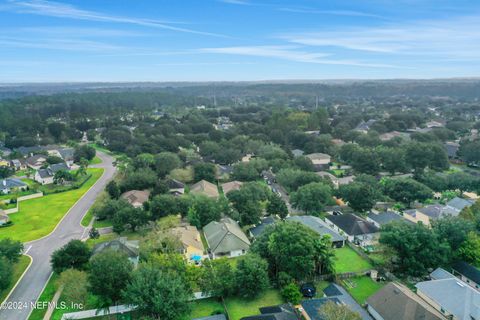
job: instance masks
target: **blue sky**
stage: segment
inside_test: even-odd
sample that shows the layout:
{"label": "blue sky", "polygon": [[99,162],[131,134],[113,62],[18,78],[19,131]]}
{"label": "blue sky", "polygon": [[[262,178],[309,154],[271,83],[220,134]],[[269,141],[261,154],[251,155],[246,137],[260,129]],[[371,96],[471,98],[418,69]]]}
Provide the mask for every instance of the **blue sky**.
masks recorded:
{"label": "blue sky", "polygon": [[480,76],[480,1],[412,0],[257,0],[80,0],[74,1],[0,0],[0,82],[83,81],[227,81],[293,79],[369,79],[475,77]]}

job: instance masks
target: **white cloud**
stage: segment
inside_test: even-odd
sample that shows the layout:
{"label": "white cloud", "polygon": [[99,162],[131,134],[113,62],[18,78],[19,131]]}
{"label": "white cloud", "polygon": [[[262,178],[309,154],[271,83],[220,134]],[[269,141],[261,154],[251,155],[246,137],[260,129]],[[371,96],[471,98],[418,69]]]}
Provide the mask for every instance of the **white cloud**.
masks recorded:
{"label": "white cloud", "polygon": [[81,51],[103,52],[108,51],[114,51],[124,49],[123,47],[117,46],[95,41],[82,40],[60,39],[38,39],[34,40],[26,39],[21,39],[4,37],[0,37],[0,45],[3,46],[22,48],[49,49],[52,50]]}
{"label": "white cloud", "polygon": [[116,16],[105,14],[98,12],[79,9],[71,5],[51,1],[41,0],[30,0],[24,1],[10,0],[9,3],[12,6],[7,6],[4,10],[14,11],[18,13],[24,13],[63,18],[67,18],[81,20],[97,21],[130,24],[181,32],[210,36],[225,37],[224,35],[194,30],[180,27],[172,26],[173,22],[166,22],[157,20]]}
{"label": "white cloud", "polygon": [[338,65],[346,65],[363,67],[386,68],[397,68],[397,66],[385,64],[370,63],[352,60],[336,59],[324,59],[331,55],[327,53],[313,53],[300,50],[295,46],[236,46],[234,47],[228,47],[206,48],[197,49],[198,52],[203,53],[222,54],[246,56],[254,56],[259,57],[274,58],[305,63],[321,64]]}
{"label": "white cloud", "polygon": [[227,3],[227,4],[244,5],[250,5],[250,3],[248,1],[244,0],[219,0],[219,2]]}
{"label": "white cloud", "polygon": [[428,55],[434,57],[475,57],[480,58],[480,16],[454,18],[447,20],[408,22],[401,24],[388,24],[376,27],[364,27],[337,29],[333,31],[314,31],[286,34],[281,35],[280,38],[296,44],[323,47],[336,47],[351,50],[378,53],[405,55]]}
{"label": "white cloud", "polygon": [[379,18],[384,19],[381,16],[374,14],[359,11],[347,10],[318,10],[313,8],[297,7],[284,7],[277,10],[282,11],[296,13],[318,14],[331,15],[346,16],[355,17],[362,17]]}

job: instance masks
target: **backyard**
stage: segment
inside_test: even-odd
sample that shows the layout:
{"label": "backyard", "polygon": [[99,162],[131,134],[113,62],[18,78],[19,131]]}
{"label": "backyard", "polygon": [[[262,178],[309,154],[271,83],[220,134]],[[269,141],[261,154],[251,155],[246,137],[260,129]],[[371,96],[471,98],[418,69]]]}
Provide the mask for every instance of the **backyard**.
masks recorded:
{"label": "backyard", "polygon": [[209,316],[215,314],[222,313],[226,313],[222,304],[218,299],[212,298],[204,299],[193,301],[191,304],[191,311],[189,319],[193,319],[203,317]]}
{"label": "backyard", "polygon": [[37,239],[49,234],[68,211],[95,183],[103,173],[103,169],[88,169],[88,172],[92,175],[89,180],[78,189],[50,195],[35,199],[24,201],[19,203],[19,212],[10,215],[10,218],[13,223],[12,227],[4,228],[0,231],[0,239],[7,238],[24,242]]}
{"label": "backyard", "polygon": [[359,272],[366,271],[372,268],[372,266],[369,261],[366,260],[356,253],[354,250],[347,246],[343,246],[345,247],[339,249],[335,249],[336,260],[335,263],[335,270],[337,274],[347,273],[352,272]]}
{"label": "backyard", "polygon": [[260,314],[259,308],[267,306],[274,306],[280,304],[284,302],[278,291],[273,289],[269,289],[263,293],[257,298],[253,300],[247,300],[235,297],[225,299],[225,303],[231,320],[238,320],[248,315],[253,315]]}
{"label": "backyard", "polygon": [[364,304],[367,298],[374,294],[386,284],[383,282],[377,282],[366,276],[361,276],[363,277],[358,277],[342,280],[342,285],[352,296],[360,305]]}

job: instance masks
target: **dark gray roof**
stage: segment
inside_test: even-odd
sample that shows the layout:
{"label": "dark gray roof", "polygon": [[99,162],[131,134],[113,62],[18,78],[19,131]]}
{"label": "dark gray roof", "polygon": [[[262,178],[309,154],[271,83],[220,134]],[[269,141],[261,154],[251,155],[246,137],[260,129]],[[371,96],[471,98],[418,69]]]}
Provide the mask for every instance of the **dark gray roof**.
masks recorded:
{"label": "dark gray roof", "polygon": [[74,149],[72,148],[61,148],[57,150],[61,156],[63,160],[68,161],[69,161],[73,160],[74,156]]}
{"label": "dark gray roof", "polygon": [[272,216],[268,216],[268,217],[261,219],[261,223],[249,229],[249,230],[253,237],[257,238],[258,237],[262,234],[269,225],[271,225],[275,224],[277,220]]}
{"label": "dark gray roof", "polygon": [[305,216],[292,216],[287,218],[288,221],[295,221],[300,223],[306,226],[322,236],[325,235],[330,235],[332,242],[337,242],[344,241],[347,239],[341,235],[337,232],[332,229],[321,219],[317,217],[313,216],[303,215]]}
{"label": "dark gray roof", "polygon": [[369,213],[368,218],[374,221],[380,225],[381,226],[382,226],[391,222],[396,221],[407,221],[407,220],[398,214],[392,211],[387,211],[376,214],[372,212]]}
{"label": "dark gray roof", "polygon": [[38,172],[39,176],[43,179],[50,177],[53,177],[54,175],[52,171],[50,170],[52,169],[47,168],[45,169],[39,169]]}
{"label": "dark gray roof", "polygon": [[331,215],[326,218],[347,234],[353,236],[357,235],[370,234],[378,232],[379,230],[374,224],[367,221],[361,218],[354,214],[343,214],[339,215]]}
{"label": "dark gray roof", "polygon": [[302,307],[312,320],[323,320],[319,313],[319,309],[320,309],[322,305],[329,301],[332,301],[338,304],[344,304],[348,306],[352,311],[359,313],[363,320],[372,320],[371,316],[355,301],[345,289],[340,286],[336,284],[332,283],[329,287],[329,291],[331,294],[335,290],[339,292],[339,294],[334,296],[329,296],[325,298],[305,300],[301,302]]}
{"label": "dark gray roof", "polygon": [[5,179],[1,179],[0,182],[0,189],[5,189],[18,188],[27,186],[25,183],[18,179],[11,178],[7,178]]}
{"label": "dark gray roof", "polygon": [[454,198],[446,203],[446,205],[455,209],[459,211],[463,210],[466,207],[473,205],[474,201],[473,200],[469,200],[457,197]]}
{"label": "dark gray roof", "polygon": [[249,316],[241,318],[241,320],[297,320],[300,318],[294,308],[289,304],[284,304],[276,306],[264,307],[259,308],[261,314],[257,315]]}
{"label": "dark gray roof", "polygon": [[27,147],[22,146],[15,149],[13,150],[20,153],[24,156],[31,155],[29,154],[34,153],[38,152],[43,151],[43,148],[41,146],[37,146]]}
{"label": "dark gray roof", "polygon": [[139,253],[139,243],[137,240],[133,240],[129,241],[126,237],[122,237],[117,239],[100,243],[95,246],[93,250],[93,256],[106,250],[112,250],[117,252],[121,252],[125,253],[128,257],[133,258],[138,257]]}
{"label": "dark gray roof", "polygon": [[445,209],[445,206],[438,204],[432,204],[434,205],[429,205],[422,208],[419,208],[418,211],[424,214],[433,219],[437,219],[441,217],[446,213],[444,213]]}
{"label": "dark gray roof", "polygon": [[455,158],[459,149],[459,144],[457,143],[448,142],[444,144],[444,147],[446,151],[449,158]]}
{"label": "dark gray roof", "polygon": [[167,184],[170,189],[174,189],[185,188],[185,184],[175,179],[169,179],[168,181],[167,179]]}
{"label": "dark gray roof", "polygon": [[445,318],[441,314],[422,299],[405,286],[395,283],[389,283],[381,289],[367,300],[368,305],[372,308],[385,320],[440,320]]}
{"label": "dark gray roof", "polygon": [[441,306],[446,312],[454,315],[457,319],[461,320],[480,319],[480,293],[465,283],[458,279],[451,278],[449,279],[445,279],[420,282],[416,284],[417,291],[420,291],[430,299]]}
{"label": "dark gray roof", "polygon": [[477,268],[463,261],[457,261],[459,262],[455,262],[452,266],[452,269],[461,274],[467,278],[478,284],[480,284],[480,270]]}
{"label": "dark gray roof", "polygon": [[342,293],[335,284],[331,283],[330,285],[326,287],[323,291],[326,296],[329,297],[342,295]]}
{"label": "dark gray roof", "polygon": [[59,171],[63,170],[68,171],[70,170],[66,163],[57,163],[59,164],[54,164],[50,165],[50,169],[54,174]]}

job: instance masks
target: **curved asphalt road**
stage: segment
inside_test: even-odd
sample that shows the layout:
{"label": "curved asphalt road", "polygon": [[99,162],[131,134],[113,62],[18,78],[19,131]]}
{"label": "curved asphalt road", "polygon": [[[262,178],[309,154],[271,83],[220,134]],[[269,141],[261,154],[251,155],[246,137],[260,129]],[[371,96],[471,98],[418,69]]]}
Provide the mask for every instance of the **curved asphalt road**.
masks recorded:
{"label": "curved asphalt road", "polygon": [[[32,311],[31,304],[37,300],[48,280],[51,273],[50,261],[50,257],[53,251],[64,245],[72,239],[80,239],[89,235],[87,231],[80,223],[84,215],[93,204],[98,194],[104,189],[106,185],[113,177],[116,170],[113,164],[113,158],[105,153],[97,152],[97,155],[103,160],[102,164],[95,166],[104,169],[104,173],[92,188],[75,204],[53,232],[44,238],[29,242],[24,244],[26,250],[28,250],[28,255],[32,257],[33,261],[27,272],[25,274],[0,311],[0,320],[26,320]],[[14,309],[5,309],[12,303],[21,303],[21,306]]]}

